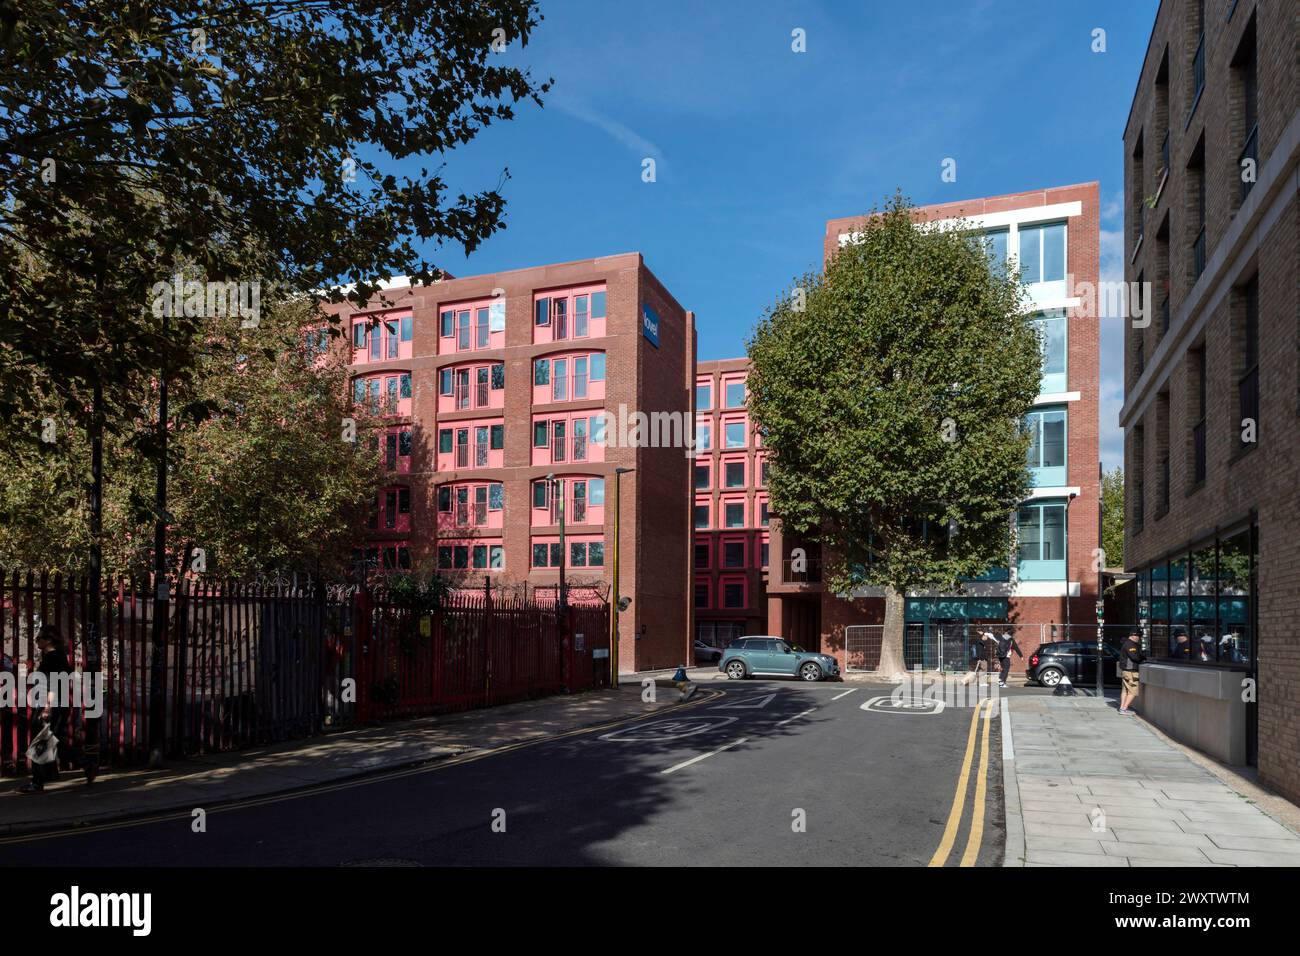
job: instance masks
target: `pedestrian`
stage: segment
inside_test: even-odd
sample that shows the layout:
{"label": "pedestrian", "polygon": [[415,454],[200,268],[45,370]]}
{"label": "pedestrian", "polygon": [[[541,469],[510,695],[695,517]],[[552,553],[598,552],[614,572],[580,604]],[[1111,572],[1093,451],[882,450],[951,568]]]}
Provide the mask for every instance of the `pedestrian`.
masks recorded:
{"label": "pedestrian", "polygon": [[1006,687],[1011,664],[1011,654],[1014,650],[1016,655],[1023,659],[1024,655],[1008,628],[1004,628],[1003,632],[996,642],[997,653],[1001,665],[999,687]]}
{"label": "pedestrian", "polygon": [[1176,642],[1173,654],[1174,659],[1183,660],[1191,660],[1189,636],[1185,631],[1180,629],[1176,634]]}
{"label": "pedestrian", "polygon": [[[56,691],[66,691],[70,686],[72,667],[66,652],[66,642],[55,624],[44,624],[37,634],[36,643],[41,652],[41,660],[35,671],[45,676],[45,699],[36,723],[33,749],[29,748],[32,776],[30,781],[18,789],[21,794],[34,794],[43,792],[45,784],[58,774],[58,748],[67,745],[70,721],[71,701],[56,698]],[[54,749],[52,753],[46,751],[47,746]]]}
{"label": "pedestrian", "polygon": [[1135,631],[1129,634],[1121,650],[1120,666],[1121,670],[1122,690],[1118,713],[1130,717],[1134,713],[1131,708],[1132,703],[1138,698],[1140,691],[1140,667],[1143,657],[1140,635]]}

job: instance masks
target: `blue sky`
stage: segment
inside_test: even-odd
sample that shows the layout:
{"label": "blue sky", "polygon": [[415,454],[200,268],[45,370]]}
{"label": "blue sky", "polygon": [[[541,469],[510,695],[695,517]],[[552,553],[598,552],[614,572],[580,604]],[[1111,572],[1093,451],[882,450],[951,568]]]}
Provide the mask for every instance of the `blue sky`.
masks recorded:
{"label": "blue sky", "polygon": [[[542,0],[543,21],[529,46],[502,55],[556,81],[543,109],[525,105],[513,122],[494,127],[447,158],[447,177],[458,190],[492,188],[506,166],[507,226],[467,259],[459,249],[427,250],[450,273],[465,275],[637,250],[684,306],[697,312],[700,360],[738,356],[755,321],[792,278],[819,265],[826,219],[860,213],[900,189],[918,205],[1098,179],[1102,201],[1102,278],[1122,278],[1122,132],[1159,0],[912,0],[908,2],[603,2]],[[1103,321],[1101,451],[1107,468],[1119,463],[1122,438],[1115,422],[1122,396],[1120,320]],[[957,161],[956,182],[940,181],[941,162],[949,156]],[[642,182],[642,160],[656,159],[656,182]],[[806,53],[791,51],[794,29],[806,31]],[[1092,52],[1094,29],[1105,29],[1105,52]]]}

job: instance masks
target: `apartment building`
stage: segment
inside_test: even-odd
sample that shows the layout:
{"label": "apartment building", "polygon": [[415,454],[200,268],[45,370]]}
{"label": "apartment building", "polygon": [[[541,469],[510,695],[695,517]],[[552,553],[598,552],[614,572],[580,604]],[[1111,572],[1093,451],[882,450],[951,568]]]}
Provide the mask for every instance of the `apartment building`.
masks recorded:
{"label": "apartment building", "polygon": [[743,634],[766,633],[767,613],[766,581],[768,568],[769,526],[766,455],[746,408],[747,358],[698,362],[695,383],[697,454],[693,467],[694,587],[695,635],[707,644],[723,646]]}
{"label": "apartment building", "polygon": [[[463,587],[493,585],[553,601],[563,566],[569,602],[610,600],[614,548],[618,547],[620,590],[632,603],[620,616],[620,670],[673,666],[690,658],[690,461],[680,439],[673,445],[670,425],[689,437],[694,379],[695,321],[647,267],[637,253],[441,281],[426,287],[393,282],[364,309],[333,307],[349,337],[354,401],[389,421],[381,437],[385,478],[358,558],[376,572],[434,567]],[[668,431],[662,436],[636,427],[638,414],[651,416]],[[614,542],[614,488],[621,487],[618,542]]]}
{"label": "apartment building", "polygon": [[[953,654],[966,654],[964,639],[970,624],[1006,623],[1019,625],[1019,642],[1028,656],[1042,639],[1065,638],[1064,624],[1097,625],[1098,574],[1095,551],[1099,537],[1099,464],[1098,441],[1099,336],[1098,310],[1099,216],[1097,183],[1085,183],[919,208],[918,220],[934,223],[961,221],[986,235],[993,257],[1017,264],[1032,302],[1043,350],[1043,377],[1040,392],[1025,424],[1035,433],[1029,453],[1033,492],[1009,519],[1016,524],[1017,552],[1002,566],[964,583],[960,593],[914,593],[906,596],[905,619],[927,656],[916,664],[951,666]],[[847,626],[884,623],[883,591],[869,587],[842,598],[823,589],[818,545],[785,537],[777,521],[770,530],[771,570],[767,580],[768,630],[802,645],[837,655],[843,668],[850,666]],[[824,254],[827,262],[862,226],[862,216],[830,220],[826,226]]]}
{"label": "apartment building", "polygon": [[1300,110],[1296,6],[1263,0],[1163,0],[1158,11],[1124,133],[1126,278],[1150,289],[1152,320],[1125,324],[1125,399],[1119,422],[1125,428],[1126,564],[1137,575],[1138,613],[1160,661],[1143,669],[1145,713],[1172,734],[1232,764],[1257,763],[1261,781],[1300,801],[1300,643],[1295,636],[1300,607],[1300,501],[1296,460],[1300,453],[1300,300],[1296,293],[1300,258]]}

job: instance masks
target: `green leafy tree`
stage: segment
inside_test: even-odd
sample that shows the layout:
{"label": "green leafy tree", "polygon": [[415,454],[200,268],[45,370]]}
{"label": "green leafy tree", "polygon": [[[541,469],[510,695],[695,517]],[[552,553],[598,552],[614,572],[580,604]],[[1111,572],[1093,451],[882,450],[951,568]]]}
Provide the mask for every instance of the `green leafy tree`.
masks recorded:
{"label": "green leafy tree", "polygon": [[[182,272],[191,280],[258,283],[264,301],[280,290],[326,289],[325,299],[367,301],[381,279],[397,273],[425,283],[441,273],[419,250],[451,244],[469,252],[503,225],[501,180],[471,194],[450,192],[441,167],[446,155],[550,88],[500,54],[511,44],[525,46],[540,17],[534,0],[403,0],[397,4],[332,0],[165,0],[158,2],[0,0],[0,287],[0,418],[17,420],[7,434],[30,455],[48,455],[35,438],[40,418],[52,413],[93,434],[124,427],[132,432],[105,439],[105,467],[113,467],[115,441],[140,452],[162,443],[137,432],[154,407],[150,385],[161,378],[180,389],[201,369],[210,315],[154,310],[155,286]],[[85,487],[89,460],[62,476],[73,486]],[[173,427],[198,407],[169,416]]]}
{"label": "green leafy tree", "polygon": [[958,587],[960,580],[1006,564],[1012,547],[1011,513],[1028,492],[1027,436],[1022,423],[1039,390],[1041,351],[1014,277],[991,265],[981,242],[962,230],[917,225],[908,202],[898,196],[866,220],[859,238],[840,249],[823,274],[808,274],[769,310],[750,341],[750,407],[772,456],[771,499],[785,533],[821,542],[828,561],[823,580],[841,594],[865,586],[884,587],[885,631],[880,670],[891,675],[903,670],[904,599],[908,590]]}
{"label": "green leafy tree", "polygon": [[1111,471],[1104,473],[1101,480],[1102,536],[1101,545],[1103,550],[1106,567],[1117,568],[1124,568],[1124,476],[1122,468],[1118,466]]}
{"label": "green leafy tree", "polygon": [[[346,350],[335,348],[319,354],[305,347],[302,328],[310,323],[310,304],[297,302],[264,309],[258,329],[242,329],[238,318],[212,322],[198,355],[195,374],[179,391],[168,447],[170,532],[175,566],[202,548],[202,565],[208,574],[242,576],[258,572],[293,571],[333,574],[344,569],[368,508],[373,507],[380,473],[378,453],[371,441],[382,423],[350,405]],[[55,421],[52,443],[11,442],[18,454],[0,459],[0,564],[85,571],[88,538],[82,477],[86,437],[64,417]],[[112,420],[106,445],[105,568],[112,572],[146,572],[152,552],[154,431],[150,420]]]}

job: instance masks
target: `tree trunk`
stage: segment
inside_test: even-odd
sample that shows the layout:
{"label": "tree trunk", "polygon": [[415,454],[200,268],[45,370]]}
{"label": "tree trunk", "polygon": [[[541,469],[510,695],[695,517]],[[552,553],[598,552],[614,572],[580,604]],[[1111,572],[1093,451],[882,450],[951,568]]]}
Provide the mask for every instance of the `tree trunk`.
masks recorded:
{"label": "tree trunk", "polygon": [[880,660],[877,670],[877,675],[891,681],[906,680],[906,669],[903,652],[905,595],[891,586],[885,586],[885,613]]}

